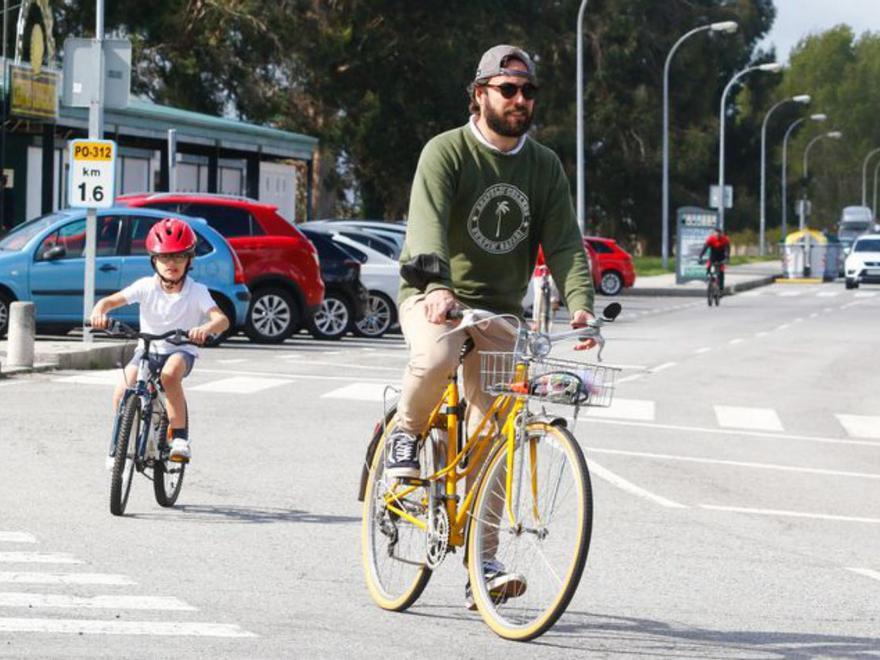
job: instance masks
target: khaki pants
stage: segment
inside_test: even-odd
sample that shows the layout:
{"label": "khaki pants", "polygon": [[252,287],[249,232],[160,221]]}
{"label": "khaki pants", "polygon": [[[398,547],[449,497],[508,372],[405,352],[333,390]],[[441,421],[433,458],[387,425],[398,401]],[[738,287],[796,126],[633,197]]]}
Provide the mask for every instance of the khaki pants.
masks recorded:
{"label": "khaki pants", "polygon": [[476,348],[464,359],[463,392],[468,404],[468,434],[473,433],[480,420],[492,405],[495,397],[480,390],[480,351],[513,351],[516,339],[516,328],[504,319],[494,319],[481,328],[477,326],[455,333],[437,341],[438,336],[453,329],[453,325],[429,323],[425,315],[424,295],[415,295],[405,300],[399,311],[401,327],[409,349],[409,360],[404,375],[402,393],[398,406],[398,427],[415,435],[422,432],[430,414],[448,383],[449,377],[457,367],[460,349],[469,335],[473,340]]}

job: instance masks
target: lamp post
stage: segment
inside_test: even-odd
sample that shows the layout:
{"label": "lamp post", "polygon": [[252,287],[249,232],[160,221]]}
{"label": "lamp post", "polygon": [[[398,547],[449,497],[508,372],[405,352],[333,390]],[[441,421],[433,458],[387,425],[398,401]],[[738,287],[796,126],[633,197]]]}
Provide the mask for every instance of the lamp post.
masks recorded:
{"label": "lamp post", "polygon": [[[7,53],[8,16],[10,11],[21,7],[21,3],[9,7],[9,0],[3,0],[2,37],[2,65],[3,69],[2,76],[3,83],[2,112],[0,112],[0,176],[5,175],[6,122],[7,117],[9,93]],[[5,217],[5,195],[7,194],[5,182],[0,178],[0,232],[5,227],[11,224],[12,220]]]}
{"label": "lamp post", "polygon": [[577,16],[576,49],[577,64],[576,71],[576,110],[577,114],[576,131],[576,161],[577,171],[576,194],[576,208],[578,222],[581,228],[582,234],[586,233],[584,178],[584,135],[583,114],[584,110],[583,89],[584,85],[583,78],[583,20],[588,0],[582,0]]}
{"label": "lamp post", "polygon": [[870,151],[865,157],[863,161],[862,172],[862,206],[866,206],[867,176],[867,168],[868,162],[875,154],[880,153],[880,146]]}
{"label": "lamp post", "polygon": [[878,171],[880,171],[880,160],[875,167],[874,172],[873,197],[873,201],[872,212],[876,218],[877,199],[878,179]]}
{"label": "lamp post", "polygon": [[839,139],[843,136],[841,131],[830,131],[816,136],[809,142],[805,148],[803,158],[803,175],[804,185],[802,202],[799,214],[799,230],[805,229],[806,206],[808,179],[808,158],[810,150],[818,141],[824,138]]}
{"label": "lamp post", "polygon": [[662,156],[663,160],[662,167],[662,243],[661,248],[662,266],[665,270],[668,266],[669,244],[669,151],[668,137],[669,123],[668,92],[670,63],[674,54],[680,45],[689,37],[703,31],[723,32],[728,34],[736,32],[739,25],[733,21],[726,21],[709,24],[695,28],[686,33],[672,46],[665,61],[663,79],[663,139]]}
{"label": "lamp post", "polygon": [[765,115],[762,125],[761,140],[760,191],[759,247],[759,254],[764,257],[765,253],[766,209],[766,140],[767,124],[772,113],[778,108],[786,103],[793,102],[804,104],[808,104],[812,98],[807,94],[802,94],[781,100],[772,106]]}
{"label": "lamp post", "polygon": [[[789,137],[794,129],[808,119],[805,117],[796,120],[790,124],[784,135],[782,161],[781,184],[782,211],[781,220],[781,237],[783,240],[787,231],[787,183],[786,179],[787,163],[787,146]],[[827,115],[823,113],[817,113],[809,116],[810,120],[823,122],[827,119]]]}
{"label": "lamp post", "polygon": [[781,71],[783,65],[778,62],[774,62],[748,67],[734,75],[727,84],[724,89],[721,98],[719,118],[720,118],[719,153],[719,175],[718,179],[719,191],[719,228],[724,229],[724,211],[725,207],[724,182],[724,139],[726,98],[728,93],[737,80],[749,73],[756,71],[773,72],[773,73]]}

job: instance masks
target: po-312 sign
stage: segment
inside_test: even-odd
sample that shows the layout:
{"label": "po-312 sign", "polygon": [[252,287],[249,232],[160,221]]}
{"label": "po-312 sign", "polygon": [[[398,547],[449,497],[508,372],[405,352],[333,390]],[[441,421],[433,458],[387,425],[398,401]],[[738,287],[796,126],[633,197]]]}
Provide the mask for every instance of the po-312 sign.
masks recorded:
{"label": "po-312 sign", "polygon": [[115,178],[117,147],[116,142],[109,140],[73,140],[69,146],[69,175],[68,202],[70,207],[79,208],[108,208],[113,206],[115,197]]}

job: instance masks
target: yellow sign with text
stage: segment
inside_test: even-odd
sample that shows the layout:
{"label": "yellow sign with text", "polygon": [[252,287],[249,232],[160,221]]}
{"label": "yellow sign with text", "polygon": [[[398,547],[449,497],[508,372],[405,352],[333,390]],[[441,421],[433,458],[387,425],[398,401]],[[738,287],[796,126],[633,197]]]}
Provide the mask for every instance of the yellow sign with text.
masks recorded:
{"label": "yellow sign with text", "polygon": [[10,114],[23,117],[52,121],[56,121],[58,116],[58,99],[59,77],[58,73],[43,69],[38,75],[29,66],[10,64],[11,80],[11,91]]}
{"label": "yellow sign with text", "polygon": [[112,161],[114,158],[114,143],[106,141],[92,141],[78,140],[73,143],[72,152],[74,162],[83,161]]}

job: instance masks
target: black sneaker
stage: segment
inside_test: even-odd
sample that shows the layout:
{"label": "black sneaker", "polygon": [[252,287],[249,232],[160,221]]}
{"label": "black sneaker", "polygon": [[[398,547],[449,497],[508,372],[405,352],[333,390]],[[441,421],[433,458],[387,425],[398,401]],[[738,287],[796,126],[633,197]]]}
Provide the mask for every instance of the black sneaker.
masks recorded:
{"label": "black sneaker", "polygon": [[386,473],[391,478],[418,478],[420,473],[420,466],[418,458],[419,441],[417,437],[407,432],[400,430],[394,430],[388,440],[388,445]]}
{"label": "black sneaker", "polygon": [[[527,586],[525,576],[513,573],[507,573],[503,564],[495,559],[483,560],[483,572],[491,598],[497,604],[501,604],[512,598],[516,598],[525,593]],[[469,579],[465,588],[465,605],[468,610],[473,611],[477,609],[473,596]]]}

